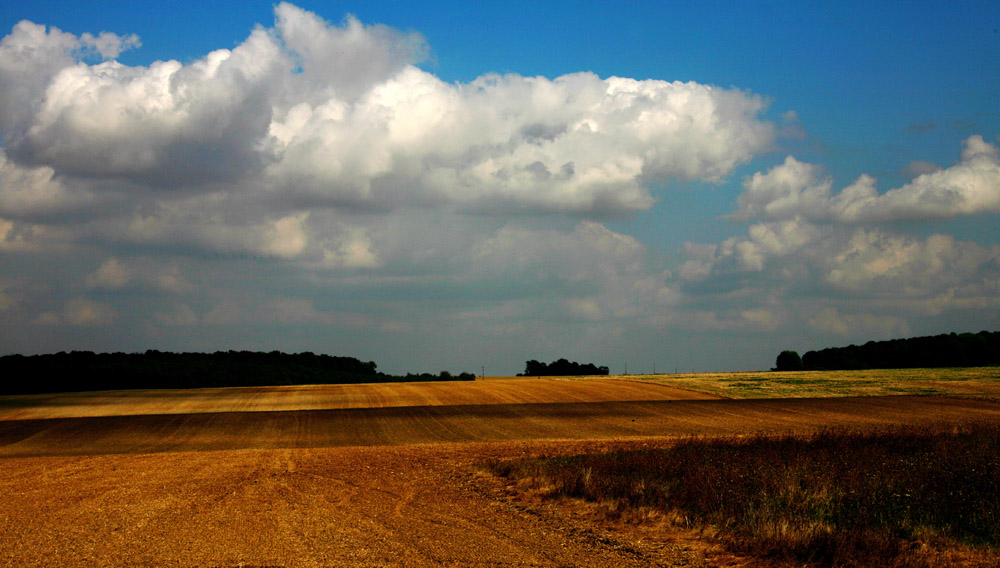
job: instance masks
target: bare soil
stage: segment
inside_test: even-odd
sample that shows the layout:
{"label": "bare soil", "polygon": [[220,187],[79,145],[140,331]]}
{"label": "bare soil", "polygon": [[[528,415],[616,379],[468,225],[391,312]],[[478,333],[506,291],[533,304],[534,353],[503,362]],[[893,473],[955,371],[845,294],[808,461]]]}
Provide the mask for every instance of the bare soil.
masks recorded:
{"label": "bare soil", "polygon": [[510,500],[509,489],[478,467],[485,459],[669,444],[679,436],[747,434],[760,431],[804,433],[835,426],[870,428],[903,423],[932,423],[946,426],[975,421],[1000,422],[1000,402],[993,399],[943,396],[859,397],[811,399],[727,400],[657,384],[605,379],[599,382],[510,379],[484,382],[265,389],[217,389],[214,394],[190,391],[76,394],[0,401],[0,566],[738,566],[756,562],[732,556],[693,533],[681,532],[659,521],[626,530],[602,525],[584,510]]}

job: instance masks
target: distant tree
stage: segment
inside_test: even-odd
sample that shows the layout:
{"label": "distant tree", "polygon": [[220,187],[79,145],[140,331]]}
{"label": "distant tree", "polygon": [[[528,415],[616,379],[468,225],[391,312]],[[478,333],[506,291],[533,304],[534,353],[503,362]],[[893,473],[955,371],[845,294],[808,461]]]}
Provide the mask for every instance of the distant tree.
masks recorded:
{"label": "distant tree", "polygon": [[882,341],[870,341],[862,345],[849,345],[845,347],[833,347],[805,353],[801,359],[804,370],[849,370],[879,368],[953,367],[1000,365],[1000,332],[982,331],[978,333],[947,334]]}
{"label": "distant tree", "polygon": [[364,362],[352,357],[332,356],[312,353],[288,354],[280,352],[220,351],[213,353],[176,353],[148,350],[143,353],[98,353],[79,351],[27,356],[17,355],[0,356],[0,377],[33,377],[28,381],[0,381],[0,395],[141,388],[185,388],[307,384],[343,384],[404,381],[475,380],[473,373],[463,373],[456,377],[446,370],[437,375],[426,374],[395,376],[378,372],[376,362]]}
{"label": "distant tree", "polygon": [[541,376],[547,373],[547,365],[536,360],[527,360],[525,367],[525,371],[519,376]]}
{"label": "distant tree", "polygon": [[609,375],[609,368],[605,366],[597,366],[591,363],[583,364],[569,361],[565,358],[561,358],[549,364],[542,363],[535,360],[530,360],[526,362],[525,371],[517,376],[559,376],[582,375]]}
{"label": "distant tree", "polygon": [[788,350],[782,352],[777,356],[775,371],[797,371],[803,368],[802,360],[796,351]]}

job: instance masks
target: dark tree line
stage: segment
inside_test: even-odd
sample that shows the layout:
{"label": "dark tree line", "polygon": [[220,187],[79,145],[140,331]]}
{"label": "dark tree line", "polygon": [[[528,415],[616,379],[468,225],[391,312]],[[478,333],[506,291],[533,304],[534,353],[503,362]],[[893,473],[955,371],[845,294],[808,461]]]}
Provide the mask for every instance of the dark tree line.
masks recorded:
{"label": "dark tree line", "polygon": [[375,362],[364,362],[355,358],[310,353],[288,354],[280,352],[222,351],[211,353],[175,353],[150,350],[143,353],[98,353],[79,351],[30,356],[12,355],[0,357],[0,394],[16,394],[159,388],[188,388],[312,384],[341,384],[381,382],[444,380],[474,380],[476,376],[470,373],[432,375],[427,373],[395,376],[378,372]]}
{"label": "dark tree line", "polygon": [[542,363],[535,360],[530,360],[526,362],[525,371],[517,376],[559,376],[582,375],[609,375],[609,368],[605,366],[597,366],[591,363],[585,364],[571,362],[563,358],[548,364]]}
{"label": "dark tree line", "polygon": [[[859,346],[836,347],[807,352],[801,358],[800,368],[806,370],[849,370],[883,368],[956,367],[988,366],[1000,365],[1000,332],[982,331],[978,333],[947,334],[882,341],[871,341]],[[787,351],[778,356],[776,370],[793,370],[797,353]]]}

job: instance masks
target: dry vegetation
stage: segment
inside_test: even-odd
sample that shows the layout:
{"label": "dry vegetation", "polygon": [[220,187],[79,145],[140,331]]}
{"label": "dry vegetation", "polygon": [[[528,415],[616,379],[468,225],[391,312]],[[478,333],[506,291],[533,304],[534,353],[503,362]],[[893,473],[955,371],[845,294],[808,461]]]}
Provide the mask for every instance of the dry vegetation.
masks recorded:
{"label": "dry vegetation", "polygon": [[736,398],[766,398],[789,397],[799,398],[858,396],[917,395],[935,394],[984,396],[995,397],[1000,393],[1000,367],[976,367],[971,368],[885,369],[835,371],[756,372],[638,375],[629,375],[628,379],[658,383]]}
{"label": "dry vegetation", "polygon": [[[469,382],[86,393],[0,398],[0,566],[520,566],[731,566],[757,562],[661,518],[639,525],[607,525],[574,504],[528,503],[511,498],[501,479],[481,473],[477,464],[492,460],[666,448],[689,436],[739,436],[762,433],[809,436],[835,425],[865,432],[902,424],[934,424],[946,430],[974,423],[1000,423],[1000,389],[994,369],[921,372],[913,380],[933,383],[939,394],[925,396],[737,399],[766,389],[733,386],[752,382],[746,375],[637,377],[576,380],[503,379]],[[843,387],[851,381],[873,381],[874,375],[848,377],[827,376],[841,393],[861,394]],[[773,396],[781,396],[783,376],[767,374]],[[911,388],[909,383],[892,387],[890,379],[880,379],[882,388]]]}
{"label": "dry vegetation", "polygon": [[685,440],[667,449],[621,451],[525,460],[494,460],[487,466],[495,473],[514,482],[520,491],[551,499],[579,498],[599,504],[608,519],[637,518],[652,516],[675,519],[679,526],[718,531],[721,541],[740,553],[800,565],[831,567],[921,566],[928,567],[952,565],[959,554],[963,564],[988,563],[1000,550],[1000,424],[980,424],[945,432],[921,427],[898,427],[880,432],[827,431],[811,437],[789,436]]}

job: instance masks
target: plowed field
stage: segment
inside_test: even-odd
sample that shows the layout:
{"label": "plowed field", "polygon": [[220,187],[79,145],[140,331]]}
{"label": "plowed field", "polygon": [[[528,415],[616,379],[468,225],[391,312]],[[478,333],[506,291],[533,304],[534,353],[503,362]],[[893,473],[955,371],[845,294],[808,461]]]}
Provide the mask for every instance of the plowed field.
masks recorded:
{"label": "plowed field", "polygon": [[504,500],[501,487],[476,466],[484,458],[668,444],[677,436],[813,431],[832,426],[868,428],[901,423],[957,424],[973,421],[1000,421],[1000,402],[989,397],[911,396],[734,400],[655,382],[604,380],[573,381],[506,379],[458,383],[332,386],[99,393],[0,398],[0,565],[13,566],[680,566],[723,565],[736,561],[681,535],[638,536],[609,532],[580,518]]}

